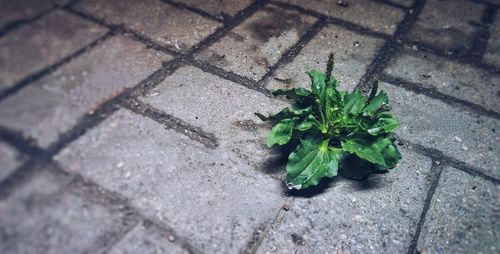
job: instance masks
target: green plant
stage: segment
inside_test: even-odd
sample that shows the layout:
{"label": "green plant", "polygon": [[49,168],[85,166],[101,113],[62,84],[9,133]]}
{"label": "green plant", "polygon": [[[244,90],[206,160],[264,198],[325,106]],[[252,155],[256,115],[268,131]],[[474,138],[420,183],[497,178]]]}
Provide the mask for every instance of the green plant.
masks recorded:
{"label": "green plant", "polygon": [[292,109],[284,108],[281,112],[267,117],[259,113],[255,114],[264,121],[269,121],[275,124],[268,137],[267,146],[291,144],[297,146],[289,156],[286,167],[287,173],[287,184],[289,188],[302,189],[318,184],[323,177],[335,177],[338,173],[339,167],[349,167],[344,170],[363,170],[355,167],[363,167],[370,166],[378,170],[384,170],[395,167],[401,156],[397,148],[393,143],[394,139],[390,133],[400,126],[399,119],[389,113],[387,94],[383,90],[377,95],[378,81],[375,82],[368,97],[362,95],[359,90],[355,90],[351,93],[337,90],[340,81],[331,76],[334,65],[334,56],[330,54],[325,73],[314,70],[307,72],[311,79],[311,90],[296,88],[289,90],[277,90],[272,93],[276,96],[283,95],[294,103]]}

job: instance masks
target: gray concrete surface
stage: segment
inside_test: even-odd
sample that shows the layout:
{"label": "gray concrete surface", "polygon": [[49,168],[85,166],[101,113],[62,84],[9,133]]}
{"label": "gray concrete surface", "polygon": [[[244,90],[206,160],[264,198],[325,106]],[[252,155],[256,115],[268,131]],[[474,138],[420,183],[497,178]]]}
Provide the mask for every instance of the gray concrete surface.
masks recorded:
{"label": "gray concrete surface", "polygon": [[[499,252],[500,142],[499,76],[500,72],[498,45],[500,2],[492,0],[428,1],[396,0],[291,1],[279,0],[204,0],[96,1],[92,0],[14,1],[0,0],[0,253],[495,253]],[[396,133],[403,158],[395,169],[357,181],[338,176],[306,191],[290,191],[284,186],[286,150],[266,148],[266,136],[271,126],[260,121],[253,112],[277,112],[289,102],[270,96],[271,89],[309,86],[306,70],[323,69],[330,51],[336,54],[335,74],[344,89],[369,89],[374,78],[382,81],[381,88],[389,92],[391,109],[401,118],[401,127]]]}

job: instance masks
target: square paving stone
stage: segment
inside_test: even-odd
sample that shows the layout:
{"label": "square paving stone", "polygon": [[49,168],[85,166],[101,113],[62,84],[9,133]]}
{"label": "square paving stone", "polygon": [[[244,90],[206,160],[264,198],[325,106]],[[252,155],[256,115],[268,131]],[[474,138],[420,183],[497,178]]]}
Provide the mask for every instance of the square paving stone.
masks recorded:
{"label": "square paving stone", "polygon": [[72,128],[82,116],[96,109],[103,103],[121,93],[126,89],[134,86],[161,67],[162,61],[172,59],[172,57],[148,48],[141,43],[121,35],[108,39],[79,57],[64,65],[57,70],[0,103],[0,125],[20,131],[26,136],[35,139],[40,147],[46,148],[58,140],[59,136]]}
{"label": "square paving stone", "polygon": [[384,174],[372,175],[364,181],[358,181],[335,178],[322,193],[311,197],[296,197],[289,203],[289,210],[283,212],[283,218],[268,231],[267,236],[256,253],[403,253],[407,252],[416,231],[417,224],[423,209],[432,177],[431,167],[433,162],[428,158],[405,149],[400,149],[403,156],[397,167]]}
{"label": "square paving stone", "polygon": [[0,171],[0,182],[2,181],[11,174],[25,161],[25,157],[21,154],[14,148],[8,144],[2,141],[0,141],[0,164],[1,162]]}
{"label": "square paving stone", "polygon": [[161,124],[126,110],[122,109],[67,147],[56,156],[57,161],[70,172],[77,172],[107,189],[119,193],[130,200],[133,206],[149,218],[160,221],[174,230],[177,236],[189,239],[194,247],[208,253],[220,252],[235,253],[245,246],[256,228],[273,220],[283,203],[283,199],[280,195],[281,190],[279,182],[266,175],[254,172],[235,158],[208,148],[174,131],[165,129]]}
{"label": "square paving stone", "polygon": [[175,241],[175,239],[167,232],[160,229],[156,226],[149,222],[143,222],[138,225],[131,231],[108,252],[111,254],[157,254],[164,253],[175,254],[180,253],[187,254],[189,252],[171,241]]}
{"label": "square paving stone", "polygon": [[393,34],[396,30],[398,23],[404,18],[405,14],[403,10],[384,4],[369,0],[344,1],[348,6],[342,6],[342,4],[337,4],[337,1],[321,1],[299,0],[279,0],[279,1],[301,6],[307,9],[311,9],[320,13],[326,15],[348,21],[375,31],[388,34]]}
{"label": "square paving stone", "polygon": [[465,64],[456,63],[431,54],[413,53],[407,52],[393,59],[385,71],[389,75],[401,78],[412,82],[421,84],[423,86],[460,99],[480,105],[489,110],[500,112],[500,101],[498,100],[500,92],[499,83],[500,85],[500,75],[491,73]]}
{"label": "square paving stone", "polygon": [[500,68],[500,12],[497,11],[493,24],[490,31],[490,38],[489,38],[485,54],[484,55],[484,61],[489,64],[495,65],[495,66]]}
{"label": "square paving stone", "polygon": [[426,43],[439,48],[453,52],[456,51],[465,51],[472,48],[472,43],[478,31],[478,25],[481,21],[481,17],[484,10],[485,6],[481,4],[466,0],[429,0],[426,3],[416,22],[411,29],[408,35],[410,39]]}
{"label": "square paving stone", "polygon": [[310,78],[305,72],[313,69],[325,71],[329,53],[334,51],[335,57],[335,67],[332,74],[340,81],[340,88],[351,90],[355,87],[365,72],[368,66],[373,60],[376,54],[384,42],[383,40],[361,35],[334,25],[329,25],[323,29],[307,44],[293,60],[293,62],[287,64],[277,70],[274,77],[266,86],[271,89],[301,87],[310,88]]}
{"label": "square paving stone", "polygon": [[443,172],[434,195],[423,227],[419,239],[417,249],[429,253],[498,253],[500,250],[500,244],[498,235],[500,227],[500,187],[499,185],[479,177],[475,177],[453,168],[446,168]]}
{"label": "square paving stone", "polygon": [[276,156],[271,149],[267,148],[266,143],[267,135],[270,131],[270,126],[264,123],[254,115],[255,111],[265,114],[269,112],[276,113],[288,105],[284,102],[268,97],[261,93],[246,88],[240,85],[189,66],[180,68],[172,75],[166,78],[157,88],[160,95],[152,97],[142,97],[141,100],[196,127],[200,127],[204,130],[215,135],[222,151],[236,157],[242,158],[254,167],[265,168],[265,163],[272,160]]}
{"label": "square paving stone", "polygon": [[232,0],[218,0],[214,1],[198,0],[173,0],[173,1],[186,4],[186,5],[200,9],[213,15],[217,17],[221,17],[223,18],[228,16],[231,17],[235,15],[240,11],[244,9],[250,5],[254,1],[250,0],[240,0],[236,1]]}
{"label": "square paving stone", "polygon": [[385,84],[380,87],[388,93],[393,111],[401,120],[401,127],[395,132],[402,138],[423,146],[437,149],[441,151],[445,154],[468,164],[481,169],[484,173],[499,177],[500,173],[498,166],[500,162],[498,155],[500,152],[500,147],[497,145],[500,141],[500,135],[497,133],[500,128],[500,121],[496,119],[482,116],[456,106],[452,106],[441,101],[397,87]]}
{"label": "square paving stone", "polygon": [[119,210],[119,205],[111,204],[104,205],[92,202],[83,197],[76,194],[68,187],[69,179],[48,172],[38,167],[37,172],[30,180],[19,186],[6,198],[0,201],[0,253],[101,253],[105,244],[120,235],[129,225],[132,221],[124,213]]}
{"label": "square paving stone", "polygon": [[19,0],[13,1],[5,0],[0,2],[0,29],[5,27],[6,25],[18,22],[29,19],[33,17],[51,9],[53,5],[50,2],[37,0]]}
{"label": "square paving stone", "polygon": [[282,9],[273,5],[268,5],[263,9],[250,17],[241,24],[235,28],[219,41],[201,53],[198,58],[211,64],[231,72],[257,80],[261,78],[268,72],[269,68],[276,64],[283,54],[298,42],[315,21],[316,19],[310,16],[303,15],[297,12]]}
{"label": "square paving stone", "polygon": [[29,75],[37,72],[61,60],[94,41],[105,33],[107,29],[96,25],[77,16],[64,12],[60,10],[56,10],[34,22],[20,27],[8,33],[0,38],[0,91],[9,88]]}
{"label": "square paving stone", "polygon": [[110,0],[106,1],[94,0],[86,0],[77,4],[75,8],[103,20],[108,23],[116,25],[122,25],[176,51],[186,51],[214,32],[221,24],[215,21],[208,19],[189,11],[176,8],[159,0],[145,0],[141,1],[129,0]]}

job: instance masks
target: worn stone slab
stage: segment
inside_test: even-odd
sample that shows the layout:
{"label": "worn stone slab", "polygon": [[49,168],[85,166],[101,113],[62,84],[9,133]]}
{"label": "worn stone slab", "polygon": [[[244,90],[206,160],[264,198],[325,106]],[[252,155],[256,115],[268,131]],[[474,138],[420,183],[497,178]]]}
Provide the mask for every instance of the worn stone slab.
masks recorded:
{"label": "worn stone slab", "polygon": [[300,52],[291,63],[286,64],[277,70],[273,79],[267,84],[267,88],[272,90],[282,88],[304,87],[310,89],[310,78],[305,72],[314,69],[325,71],[328,56],[332,51],[335,55],[335,66],[333,74],[340,82],[340,88],[351,90],[356,86],[366,71],[368,66],[373,60],[376,54],[384,42],[383,40],[361,35],[356,33],[334,25],[329,25],[320,31]]}
{"label": "worn stone slab", "polygon": [[128,0],[111,0],[107,1],[93,0],[88,0],[80,2],[76,5],[76,9],[80,10],[104,20],[108,23],[119,25],[123,25],[151,39],[176,51],[186,51],[214,32],[221,24],[215,21],[208,19],[189,11],[176,8],[159,0],[146,0],[142,1]]}
{"label": "worn stone slab", "polygon": [[33,17],[46,11],[51,10],[52,6],[49,2],[45,1],[33,0],[19,0],[15,1],[2,1],[0,4],[0,28],[4,28],[6,25],[22,21]]}
{"label": "worn stone slab", "polygon": [[425,87],[467,101],[480,105],[489,110],[500,112],[500,101],[498,100],[500,91],[497,84],[500,84],[500,75],[491,73],[469,65],[453,62],[441,57],[425,53],[407,52],[393,59],[385,71],[387,74],[420,84]]}
{"label": "worn stone slab", "polygon": [[2,141],[0,141],[0,164],[1,162],[0,171],[0,182],[2,181],[16,170],[25,160],[25,159],[21,153],[20,153],[14,148],[8,144]]}
{"label": "worn stone slab", "polygon": [[420,235],[417,249],[429,253],[498,253],[500,250],[500,243],[498,240],[498,234],[500,227],[500,186],[479,177],[475,177],[454,168],[445,168],[442,174],[427,214],[425,222]]}
{"label": "worn stone slab", "polygon": [[197,8],[202,10],[215,16],[224,18],[228,17],[232,17],[242,10],[249,6],[253,1],[251,0],[241,0],[237,1],[231,0],[205,1],[207,0],[173,0],[173,1],[185,4],[189,6]]}
{"label": "worn stone slab", "polygon": [[91,113],[103,103],[118,95],[126,89],[134,86],[161,67],[162,61],[172,59],[172,57],[148,48],[141,43],[125,36],[119,35],[109,39],[84,54],[61,67],[55,72],[50,74],[0,103],[0,125],[22,132],[25,136],[35,139],[40,147],[46,148],[58,140],[59,136],[75,126],[80,118],[87,113]]}
{"label": "worn stone slab", "polygon": [[56,10],[36,21],[12,31],[7,35],[0,38],[0,91],[13,86],[27,76],[43,69],[59,61],[94,41],[105,33],[108,30],[72,14],[69,14],[60,10]]}
{"label": "worn stone slab", "polygon": [[468,164],[481,169],[486,173],[497,177],[500,176],[500,170],[498,167],[500,159],[497,155],[500,154],[500,147],[497,145],[500,140],[500,135],[497,133],[500,128],[500,121],[496,119],[490,118],[476,114],[462,108],[450,105],[438,100],[400,88],[386,84],[383,84],[380,88],[388,92],[390,100],[394,113],[401,118],[401,127],[395,132],[402,138],[423,146],[437,149],[441,151],[445,154]]}
{"label": "worn stone slab", "polygon": [[174,254],[181,253],[185,254],[190,253],[178,245],[173,243],[176,239],[167,232],[165,232],[149,222],[144,222],[139,224],[116,244],[109,252],[111,254],[150,254],[165,253]]}
{"label": "worn stone slab", "polygon": [[401,149],[403,157],[397,167],[384,174],[372,175],[364,181],[358,181],[336,178],[319,194],[312,196],[299,196],[291,200],[287,211],[283,211],[283,218],[268,231],[257,253],[406,253],[416,232],[416,227],[423,209],[428,190],[432,177],[431,169],[432,163],[430,159],[406,149]]}
{"label": "worn stone slab", "polygon": [[387,2],[391,2],[394,3],[399,4],[406,7],[411,7],[413,5],[414,1],[415,0],[390,0]]}
{"label": "worn stone slab", "polygon": [[410,39],[427,43],[439,48],[453,52],[457,51],[462,52],[471,49],[474,38],[478,30],[474,23],[479,24],[481,21],[481,17],[484,10],[485,6],[481,4],[466,0],[440,1],[442,0],[428,0],[425,5],[417,20],[410,31],[408,35]]}
{"label": "worn stone slab", "polygon": [[256,228],[273,220],[282,204],[280,183],[269,176],[253,171],[232,156],[208,148],[172,130],[167,130],[161,125],[151,120],[122,109],[64,149],[55,159],[66,169],[71,172],[76,172],[97,183],[105,188],[119,193],[130,200],[131,204],[143,214],[173,228],[177,236],[190,239],[193,246],[208,253],[221,252],[234,253],[243,248]]}
{"label": "worn stone slab", "polygon": [[0,253],[99,253],[103,251],[106,243],[114,238],[128,227],[129,220],[123,212],[119,211],[119,206],[112,204],[105,206],[101,204],[92,202],[81,196],[75,194],[67,187],[69,179],[51,174],[41,169],[37,169],[37,173],[27,182],[20,186],[5,199],[0,201],[0,232],[2,236],[0,240]]}
{"label": "worn stone slab", "polygon": [[381,33],[392,34],[396,31],[397,26],[404,17],[405,13],[403,10],[384,4],[369,0],[343,1],[348,6],[344,6],[336,1],[321,1],[299,0],[279,0],[279,1],[301,6],[301,7],[314,10],[322,14],[345,20]]}
{"label": "worn stone slab", "polygon": [[152,97],[142,97],[141,100],[196,127],[200,127],[204,130],[215,135],[220,146],[219,149],[233,156],[242,158],[252,166],[267,170],[267,166],[280,154],[270,149],[265,145],[270,127],[254,115],[255,111],[265,114],[269,112],[277,113],[284,107],[289,106],[285,103],[268,97],[263,94],[246,88],[240,85],[218,77],[212,74],[206,73],[194,67],[182,67],[173,74],[165,79],[157,88],[160,95]]}
{"label": "worn stone slab", "polygon": [[500,68],[500,12],[497,11],[493,24],[490,30],[490,37],[488,41],[487,47],[483,58],[486,63],[490,64],[495,65]]}
{"label": "worn stone slab", "polygon": [[268,5],[261,10],[250,17],[241,24],[235,28],[226,36],[201,53],[197,58],[231,72],[257,80],[261,78],[268,72],[269,68],[276,64],[283,54],[298,42],[303,34],[305,34],[316,19],[310,16],[303,15],[295,11],[285,10],[273,5]]}

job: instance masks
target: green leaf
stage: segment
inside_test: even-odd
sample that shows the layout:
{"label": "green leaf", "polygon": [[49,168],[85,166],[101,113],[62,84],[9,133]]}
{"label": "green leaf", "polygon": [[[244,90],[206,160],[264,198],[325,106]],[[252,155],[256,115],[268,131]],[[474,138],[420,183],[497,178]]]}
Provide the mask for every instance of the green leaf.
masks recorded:
{"label": "green leaf", "polygon": [[363,110],[363,115],[372,116],[379,108],[388,103],[388,98],[387,94],[383,91],[381,91],[377,96],[373,97],[369,103],[367,104]]}
{"label": "green leaf", "polygon": [[310,129],[313,127],[315,127],[320,128],[320,124],[318,120],[312,115],[308,115],[302,122],[295,126],[295,128],[301,131],[305,131]]}
{"label": "green leaf", "polygon": [[[306,73],[310,76],[310,77],[312,84],[311,83],[312,91],[313,93],[321,97],[322,96],[324,96],[325,84],[325,74],[316,70],[310,70],[312,71]],[[324,101],[321,99],[320,99],[320,100]]]}
{"label": "green leaf", "polygon": [[309,90],[299,87],[301,88],[296,88],[288,90],[279,89],[271,93],[275,96],[278,96],[283,95],[287,98],[294,101],[298,102],[302,102],[305,100],[310,99],[311,92]]}
{"label": "green leaf", "polygon": [[373,163],[378,164],[385,168],[389,168],[394,167],[401,156],[399,152],[390,139],[384,136],[371,140],[364,138],[350,138],[341,141],[342,148],[346,151],[355,154],[359,157]]}
{"label": "green leaf", "polygon": [[272,128],[270,135],[268,137],[267,143],[268,147],[271,147],[276,144],[281,145],[283,145],[289,142],[292,136],[293,127],[294,127],[296,119],[292,119],[288,118],[282,120]]}
{"label": "green leaf", "polygon": [[379,115],[379,117],[378,121],[367,130],[371,135],[377,135],[381,133],[389,133],[393,131],[399,127],[400,125],[400,121],[390,113],[384,112]]}
{"label": "green leaf", "polygon": [[337,175],[339,162],[345,154],[340,148],[332,148],[328,147],[329,140],[322,140],[316,137],[316,138],[309,137],[305,139],[301,140],[301,144],[296,148],[294,152],[290,154],[286,169],[288,173],[287,176],[287,184],[289,188],[301,189],[316,185],[317,185],[322,177],[332,177]]}
{"label": "green leaf", "polygon": [[265,116],[259,113],[255,113],[255,115],[261,119],[263,121],[279,122],[280,121],[284,119],[296,117],[304,117],[311,113],[311,107],[308,107],[304,108],[295,108],[291,110],[289,108],[285,108],[278,113],[273,115]]}
{"label": "green leaf", "polygon": [[366,97],[362,96],[359,90],[354,90],[351,94],[347,93],[345,94],[344,99],[345,104],[344,107],[343,111],[345,115],[349,115],[358,116],[361,112],[365,106],[366,102]]}

